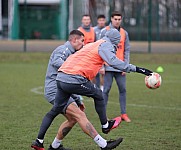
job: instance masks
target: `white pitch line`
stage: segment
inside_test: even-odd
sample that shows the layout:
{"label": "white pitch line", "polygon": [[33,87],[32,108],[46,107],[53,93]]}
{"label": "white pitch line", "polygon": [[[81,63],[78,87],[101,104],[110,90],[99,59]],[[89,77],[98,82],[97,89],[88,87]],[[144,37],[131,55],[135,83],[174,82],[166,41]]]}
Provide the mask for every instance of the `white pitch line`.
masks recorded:
{"label": "white pitch line", "polygon": [[[159,109],[170,110],[174,110],[181,111],[181,108],[175,107],[168,107],[154,106],[145,105],[137,104],[126,104],[127,106],[136,107],[146,108],[153,109]],[[119,103],[115,102],[109,102],[111,101],[107,102],[110,104],[119,105]],[[90,102],[93,102],[93,100],[87,100],[83,102],[88,102],[86,101]]]}
{"label": "white pitch line", "polygon": [[[168,107],[154,106],[146,105],[142,104],[144,105],[138,104],[127,104],[127,106],[136,107],[144,108],[155,109],[159,109],[170,110],[174,110],[181,111],[181,108],[175,107]],[[42,92],[43,86],[39,86],[39,87],[34,88],[30,90],[31,92],[42,95],[45,93]],[[117,102],[113,102],[109,101],[108,103],[110,104],[119,105],[119,103]],[[93,100],[87,99],[89,100],[84,100],[84,102],[93,102]]]}
{"label": "white pitch line", "polygon": [[42,92],[43,86],[39,86],[39,87],[34,88],[30,90],[30,91],[34,93],[43,95],[45,93]]}
{"label": "white pitch line", "polygon": [[181,108],[175,107],[168,107],[154,106],[145,105],[131,104],[127,104],[128,106],[139,107],[149,108],[154,109],[159,109],[172,110],[176,110],[181,111]]}

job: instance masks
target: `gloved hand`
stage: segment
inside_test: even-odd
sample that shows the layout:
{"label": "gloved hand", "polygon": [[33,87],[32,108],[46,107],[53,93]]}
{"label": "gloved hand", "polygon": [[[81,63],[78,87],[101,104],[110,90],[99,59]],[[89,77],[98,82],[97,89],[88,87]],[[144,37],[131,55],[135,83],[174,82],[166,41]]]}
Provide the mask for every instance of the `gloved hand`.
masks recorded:
{"label": "gloved hand", "polygon": [[147,69],[139,67],[136,67],[136,72],[141,73],[147,76],[150,76],[153,72]]}

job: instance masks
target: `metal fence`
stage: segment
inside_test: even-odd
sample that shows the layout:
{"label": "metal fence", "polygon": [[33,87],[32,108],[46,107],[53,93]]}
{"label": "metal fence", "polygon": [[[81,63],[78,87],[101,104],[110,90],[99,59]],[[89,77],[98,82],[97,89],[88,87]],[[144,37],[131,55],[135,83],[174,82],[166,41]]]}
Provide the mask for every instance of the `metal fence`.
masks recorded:
{"label": "metal fence", "polygon": [[[73,29],[78,28],[81,24],[81,18],[83,14],[90,14],[93,26],[97,25],[96,24],[96,19],[99,14],[105,14],[107,21],[108,25],[110,21],[110,15],[112,11],[120,11],[123,15],[123,19],[122,26],[128,31],[130,39],[136,41],[147,41],[151,40],[156,41],[181,41],[181,0],[55,0],[58,2],[52,5],[51,0],[49,0],[49,5],[45,4],[44,5],[42,0],[40,4],[32,4],[31,1],[24,0],[24,3],[18,4],[19,0],[0,0],[3,3],[0,6],[2,9],[2,19],[0,19],[1,25],[0,32],[1,36],[7,37],[7,32],[12,33],[9,39],[17,39],[27,37],[27,39],[34,39],[38,38],[43,39],[61,39],[65,40],[69,32]],[[37,3],[40,1],[35,1]],[[29,2],[26,4],[25,2]]]}
{"label": "metal fence", "polygon": [[110,15],[112,11],[117,10],[115,11],[120,11],[123,15],[123,21],[122,26],[127,30],[128,30],[130,37],[132,40],[141,41],[149,40],[151,37],[151,40],[158,41],[181,41],[181,0],[90,0],[89,3],[89,12],[92,17],[92,22],[94,26],[96,23],[96,16],[100,14],[105,14],[109,23],[110,19]]}

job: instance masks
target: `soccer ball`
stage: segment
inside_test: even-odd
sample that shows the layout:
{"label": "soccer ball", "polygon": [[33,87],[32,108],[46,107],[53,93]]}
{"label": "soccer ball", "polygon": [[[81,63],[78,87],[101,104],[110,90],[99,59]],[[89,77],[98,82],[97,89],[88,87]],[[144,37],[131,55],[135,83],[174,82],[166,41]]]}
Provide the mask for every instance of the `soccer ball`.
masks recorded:
{"label": "soccer ball", "polygon": [[145,77],[145,83],[148,88],[152,89],[156,89],[160,87],[162,81],[161,76],[157,73],[153,72],[152,75],[148,76]]}

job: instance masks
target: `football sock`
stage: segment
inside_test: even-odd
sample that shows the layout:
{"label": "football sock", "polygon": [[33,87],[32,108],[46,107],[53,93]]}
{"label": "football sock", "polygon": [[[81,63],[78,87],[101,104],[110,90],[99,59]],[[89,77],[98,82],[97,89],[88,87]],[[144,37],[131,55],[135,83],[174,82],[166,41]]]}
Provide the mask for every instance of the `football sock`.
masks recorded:
{"label": "football sock", "polygon": [[107,145],[107,141],[104,139],[98,134],[94,139],[94,141],[100,146],[98,147],[105,148]]}
{"label": "football sock", "polygon": [[100,88],[103,92],[103,87],[104,89],[103,85],[100,85]]}
{"label": "football sock", "polygon": [[43,141],[42,139],[38,139],[37,137],[37,139],[42,145]]}
{"label": "football sock", "polygon": [[52,143],[52,147],[56,149],[57,148],[60,146],[62,140],[60,140],[55,137],[54,141]]}
{"label": "football sock", "polygon": [[108,128],[109,123],[107,122],[106,124],[102,125],[102,128]]}

